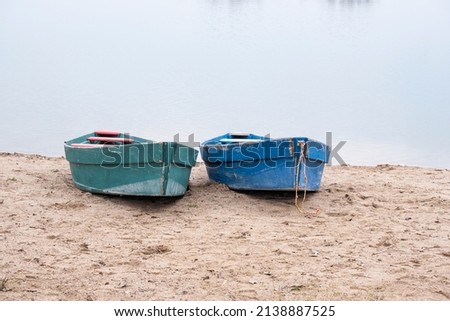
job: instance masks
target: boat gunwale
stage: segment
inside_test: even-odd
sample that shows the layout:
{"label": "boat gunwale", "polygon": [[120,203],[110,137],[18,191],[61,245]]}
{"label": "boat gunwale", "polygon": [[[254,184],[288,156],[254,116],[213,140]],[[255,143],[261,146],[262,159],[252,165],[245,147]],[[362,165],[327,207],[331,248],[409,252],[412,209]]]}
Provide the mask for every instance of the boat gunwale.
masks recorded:
{"label": "boat gunwale", "polygon": [[[262,140],[260,141],[236,142],[221,142],[221,140],[230,136],[230,133],[228,133],[208,140],[201,143],[200,148],[202,159],[205,163],[220,163],[243,162],[248,162],[264,160],[289,159],[294,159],[299,157],[301,152],[301,148],[294,146],[294,142],[305,142],[307,150],[305,156],[306,159],[312,161],[327,162],[330,152],[329,146],[316,140],[303,136],[295,136],[289,137],[273,138],[251,134],[248,136],[256,137]],[[239,149],[244,146],[250,148],[254,147],[262,149],[265,148],[264,144],[271,144],[274,143],[278,146],[285,143],[289,144],[290,149],[288,154],[273,154],[270,152],[263,155],[258,155],[259,157],[251,159],[242,159],[238,156],[237,159],[233,159],[233,149]],[[321,146],[319,154],[322,153],[325,155],[311,155],[308,151],[308,146],[311,146],[312,144]],[[210,161],[210,156],[204,154],[209,154],[212,148],[222,152],[225,154],[212,157],[217,161]],[[230,156],[224,153],[230,153]]]}
{"label": "boat gunwale", "polygon": [[[115,166],[135,164],[159,164],[163,163],[170,164],[174,164],[179,167],[191,167],[195,166],[196,161],[199,151],[194,148],[178,142],[172,141],[163,141],[159,142],[135,136],[127,135],[126,137],[135,140],[131,143],[122,144],[93,144],[89,142],[87,138],[93,136],[94,132],[65,141],[64,146],[66,154],[66,158],[70,163],[81,164],[88,164],[101,166],[102,160],[106,157],[113,157],[110,155],[106,155],[105,150],[109,150],[111,154],[121,155],[128,152],[137,154],[137,161],[131,161],[122,159],[114,164]],[[91,154],[93,158],[97,157],[97,161],[89,161],[87,162],[80,160],[80,156],[72,157],[77,154],[89,158]],[[139,155],[141,149],[135,148],[141,145],[144,149],[144,155]],[[72,146],[72,144],[86,144],[85,148],[76,146]],[[179,150],[184,148],[188,149],[188,153],[180,153]],[[176,153],[178,155],[183,154],[180,158],[173,157]],[[71,155],[69,158],[67,154],[68,150]]]}

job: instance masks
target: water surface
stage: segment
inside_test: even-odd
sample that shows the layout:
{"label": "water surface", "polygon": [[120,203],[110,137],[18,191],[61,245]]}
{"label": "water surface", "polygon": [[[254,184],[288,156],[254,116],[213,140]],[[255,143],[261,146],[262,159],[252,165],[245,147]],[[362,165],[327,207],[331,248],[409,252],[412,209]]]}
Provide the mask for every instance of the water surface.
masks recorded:
{"label": "water surface", "polygon": [[450,123],[450,2],[443,0],[265,0],[154,0],[114,1],[0,0],[0,150],[63,156],[63,141],[97,129],[114,129],[156,140],[171,140],[178,132],[183,141],[193,132],[198,142],[229,131],[241,131],[278,136],[306,136],[325,141],[326,132],[332,132],[334,143],[348,141],[339,152],[346,162],[357,165],[388,163],[450,168],[450,136],[446,131]]}

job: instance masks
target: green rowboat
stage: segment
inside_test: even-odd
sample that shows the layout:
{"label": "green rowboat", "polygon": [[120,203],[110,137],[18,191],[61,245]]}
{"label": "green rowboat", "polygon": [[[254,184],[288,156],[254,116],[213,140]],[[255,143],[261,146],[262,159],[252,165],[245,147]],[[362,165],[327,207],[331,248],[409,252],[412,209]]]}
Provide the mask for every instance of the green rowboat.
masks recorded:
{"label": "green rowboat", "polygon": [[157,142],[116,132],[106,131],[97,131],[74,139],[66,141],[64,145],[66,158],[69,162],[72,176],[74,183],[79,189],[94,193],[137,196],[181,196],[185,194],[188,186],[191,169],[195,164],[198,152],[193,148],[174,142]]}

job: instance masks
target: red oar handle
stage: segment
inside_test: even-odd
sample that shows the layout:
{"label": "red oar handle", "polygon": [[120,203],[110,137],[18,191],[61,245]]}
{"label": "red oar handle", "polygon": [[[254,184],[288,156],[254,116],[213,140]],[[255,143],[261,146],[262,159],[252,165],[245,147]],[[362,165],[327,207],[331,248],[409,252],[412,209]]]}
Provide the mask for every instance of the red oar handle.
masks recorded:
{"label": "red oar handle", "polygon": [[132,143],[135,141],[133,139],[127,138],[108,137],[88,137],[88,141],[91,143],[95,142],[110,143],[121,143],[125,144]]}
{"label": "red oar handle", "polygon": [[120,132],[104,130],[97,130],[96,132],[95,130],[95,135],[99,136],[108,137],[118,137],[120,134]]}

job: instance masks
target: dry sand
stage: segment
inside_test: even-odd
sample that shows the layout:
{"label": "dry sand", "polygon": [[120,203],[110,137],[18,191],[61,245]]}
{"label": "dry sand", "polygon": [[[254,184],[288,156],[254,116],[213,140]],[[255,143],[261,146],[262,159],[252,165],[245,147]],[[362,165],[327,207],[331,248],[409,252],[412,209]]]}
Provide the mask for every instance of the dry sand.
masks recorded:
{"label": "dry sand", "polygon": [[201,165],[193,169],[190,191],[181,199],[148,199],[102,196],[80,191],[73,186],[68,163],[62,158],[0,153],[0,300],[450,300],[450,170],[383,165],[375,167],[326,167],[321,191],[308,194],[305,204],[308,214],[300,214],[293,205],[293,193],[236,193],[223,186],[208,181],[205,168]]}

